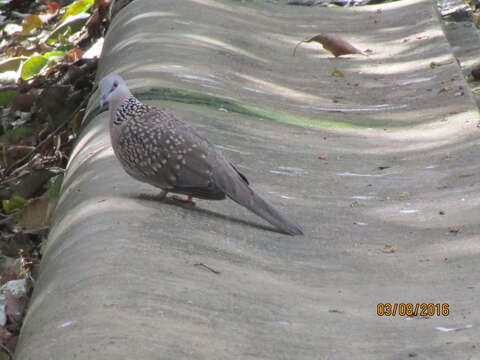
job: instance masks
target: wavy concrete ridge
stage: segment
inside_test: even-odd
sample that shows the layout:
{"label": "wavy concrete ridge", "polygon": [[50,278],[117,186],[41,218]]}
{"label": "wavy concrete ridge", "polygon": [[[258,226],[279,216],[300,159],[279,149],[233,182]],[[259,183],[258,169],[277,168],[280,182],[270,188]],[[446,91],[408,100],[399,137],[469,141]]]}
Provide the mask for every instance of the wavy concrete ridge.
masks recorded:
{"label": "wavy concrete ridge", "polygon": [[[122,74],[137,95],[149,103],[169,107],[214,143],[248,176],[252,184],[281,210],[291,214],[303,224],[307,236],[291,238],[277,233],[233,202],[198,201],[196,209],[140,200],[138,194],[156,191],[126,176],[111,151],[105,113],[86,126],[72,154],[48,242],[44,246],[41,269],[19,342],[16,359],[338,359],[473,358],[478,351],[477,271],[480,193],[477,110],[430,0],[416,0],[349,9],[296,7],[267,1],[139,0],[120,10],[109,29],[99,67],[99,79],[112,71]],[[292,57],[293,46],[301,39],[322,32],[337,32],[360,48],[374,51],[369,55],[332,59],[315,44],[303,44]],[[417,319],[377,316],[378,303],[449,303],[450,315]],[[333,67],[342,71],[343,77],[332,76]],[[458,329],[445,332],[437,328]]]}

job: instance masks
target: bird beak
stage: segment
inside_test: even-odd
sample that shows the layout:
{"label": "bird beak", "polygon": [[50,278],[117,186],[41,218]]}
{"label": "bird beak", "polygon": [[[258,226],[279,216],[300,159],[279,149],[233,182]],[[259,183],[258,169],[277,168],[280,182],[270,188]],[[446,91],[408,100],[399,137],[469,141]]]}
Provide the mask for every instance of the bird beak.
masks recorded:
{"label": "bird beak", "polygon": [[86,114],[82,122],[82,126],[87,124],[94,118],[98,115],[106,111],[108,111],[108,103],[101,100],[98,104],[90,109]]}

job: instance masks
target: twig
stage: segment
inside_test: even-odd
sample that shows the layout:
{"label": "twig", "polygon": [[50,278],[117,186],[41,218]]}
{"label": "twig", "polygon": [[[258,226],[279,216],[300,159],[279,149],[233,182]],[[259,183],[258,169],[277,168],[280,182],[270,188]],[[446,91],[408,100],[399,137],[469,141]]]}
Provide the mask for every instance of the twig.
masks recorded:
{"label": "twig", "polygon": [[9,357],[9,359],[13,359],[13,355],[12,353],[4,344],[0,343],[0,347]]}
{"label": "twig", "polygon": [[4,176],[7,177],[12,171],[12,170],[25,163],[28,162],[32,155],[39,151],[44,145],[50,141],[52,137],[56,135],[69,123],[73,120],[76,115],[81,109],[85,107],[87,103],[94,91],[93,89],[85,98],[81,103],[74,111],[71,117],[65,120],[52,132],[32,150],[26,155],[7,168],[4,172]]}
{"label": "twig", "polygon": [[295,47],[294,46],[293,56],[295,56],[296,52],[298,46],[303,43],[306,42],[306,39],[303,40],[297,43]]}
{"label": "twig", "polygon": [[197,263],[193,265],[196,266],[202,267],[210,271],[215,274],[220,274],[220,271],[218,271],[202,263]]}

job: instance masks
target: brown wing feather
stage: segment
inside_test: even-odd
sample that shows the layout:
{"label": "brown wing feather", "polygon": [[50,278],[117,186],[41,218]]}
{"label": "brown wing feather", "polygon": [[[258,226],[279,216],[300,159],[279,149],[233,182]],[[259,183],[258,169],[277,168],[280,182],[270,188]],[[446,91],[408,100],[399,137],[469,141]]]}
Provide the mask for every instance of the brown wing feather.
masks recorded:
{"label": "brown wing feather", "polygon": [[[217,187],[212,177],[212,166],[208,158],[212,146],[208,141],[197,134],[190,126],[179,120],[172,114],[164,110],[158,109],[152,107],[148,113],[142,116],[141,121],[127,123],[122,132],[120,149],[130,149],[119,156],[126,170],[131,176],[167,191],[183,194],[205,199],[225,199],[225,193]],[[142,155],[142,160],[135,160],[137,153]]]}

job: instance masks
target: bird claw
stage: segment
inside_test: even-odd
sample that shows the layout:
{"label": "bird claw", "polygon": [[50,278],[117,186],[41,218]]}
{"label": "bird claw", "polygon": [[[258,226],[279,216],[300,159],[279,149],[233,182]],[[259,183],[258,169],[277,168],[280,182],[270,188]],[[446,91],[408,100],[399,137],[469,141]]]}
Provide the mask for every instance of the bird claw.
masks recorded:
{"label": "bird claw", "polygon": [[175,195],[173,195],[169,198],[174,202],[175,202],[191,207],[195,207],[196,205],[196,204],[192,199],[192,197],[188,196],[188,198],[186,199],[181,198]]}

